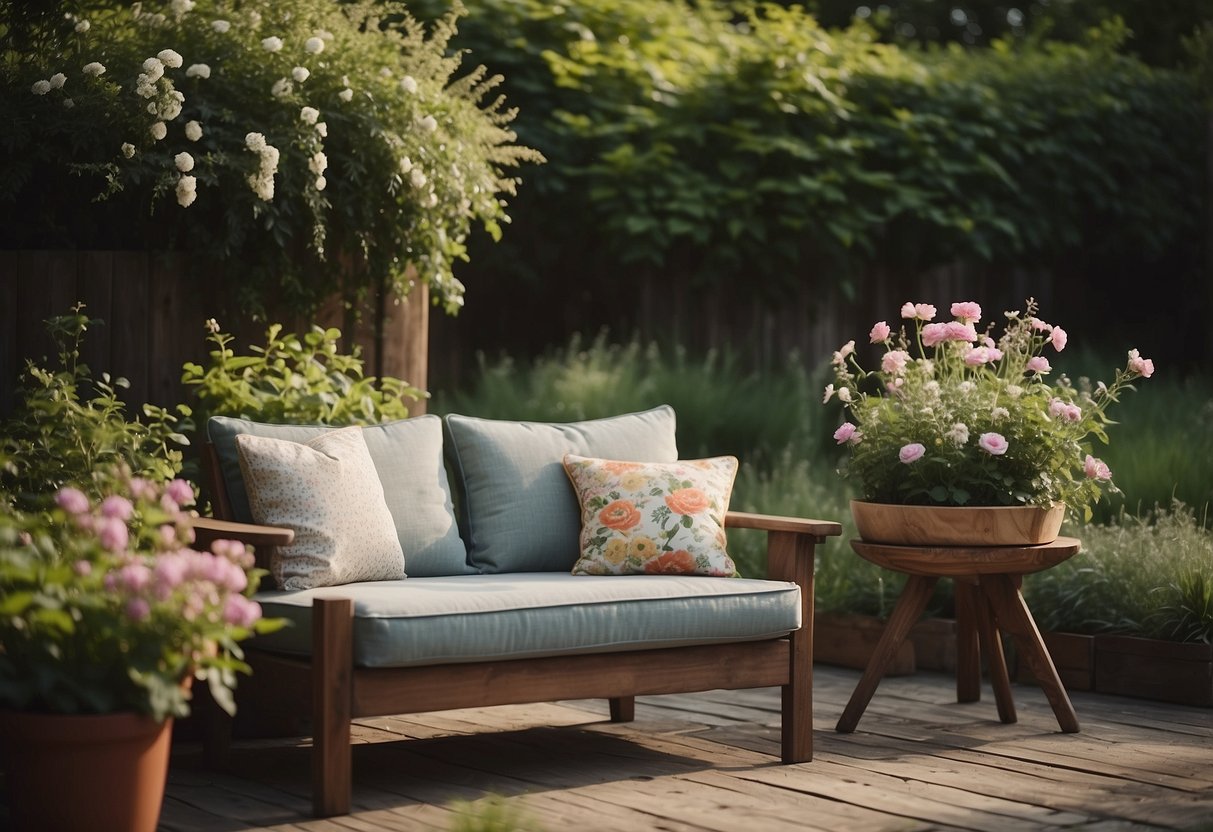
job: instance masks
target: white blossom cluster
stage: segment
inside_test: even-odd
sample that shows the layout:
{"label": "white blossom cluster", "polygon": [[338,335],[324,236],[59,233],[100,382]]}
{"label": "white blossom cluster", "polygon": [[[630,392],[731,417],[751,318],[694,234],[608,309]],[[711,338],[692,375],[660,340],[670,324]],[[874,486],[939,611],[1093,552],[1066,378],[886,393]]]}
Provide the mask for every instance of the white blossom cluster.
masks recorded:
{"label": "white blossom cluster", "polygon": [[267,143],[264,135],[256,132],[249,132],[245,138],[246,149],[257,154],[259,158],[259,170],[247,177],[247,182],[257,197],[264,201],[272,201],[274,194],[274,176],[276,172],[280,156],[278,149]]}

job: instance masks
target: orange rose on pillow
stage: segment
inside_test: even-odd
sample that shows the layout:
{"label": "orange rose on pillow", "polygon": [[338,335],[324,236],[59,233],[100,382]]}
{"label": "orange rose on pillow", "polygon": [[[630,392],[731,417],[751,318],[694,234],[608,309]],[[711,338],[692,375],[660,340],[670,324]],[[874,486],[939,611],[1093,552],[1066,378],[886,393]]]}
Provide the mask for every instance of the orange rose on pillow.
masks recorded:
{"label": "orange rose on pillow", "polygon": [[569,454],[564,459],[565,468],[582,508],[581,556],[573,568],[574,574],[692,574],[714,576],[736,576],[737,569],[725,549],[724,517],[737,469],[737,459],[729,457],[661,463],[643,463],[596,459]]}

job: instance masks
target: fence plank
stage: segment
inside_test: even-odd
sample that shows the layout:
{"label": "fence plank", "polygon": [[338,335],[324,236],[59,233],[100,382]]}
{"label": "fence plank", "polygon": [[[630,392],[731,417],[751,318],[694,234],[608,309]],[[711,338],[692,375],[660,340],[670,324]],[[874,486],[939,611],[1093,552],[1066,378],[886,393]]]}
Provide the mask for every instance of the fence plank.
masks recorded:
{"label": "fence plank", "polygon": [[114,252],[112,279],[112,318],[109,322],[112,365],[108,368],[93,368],[97,371],[107,370],[114,375],[124,377],[131,383],[123,398],[128,404],[137,407],[148,400],[149,386],[149,316],[150,312],[149,291],[149,257],[144,252]]}
{"label": "fence plank", "polygon": [[85,339],[82,351],[82,359],[94,373],[109,372],[112,366],[113,314],[113,252],[97,251],[88,251],[79,253],[78,260],[77,291],[78,299],[85,304],[85,313],[91,318],[102,321],[101,325],[91,329]]}

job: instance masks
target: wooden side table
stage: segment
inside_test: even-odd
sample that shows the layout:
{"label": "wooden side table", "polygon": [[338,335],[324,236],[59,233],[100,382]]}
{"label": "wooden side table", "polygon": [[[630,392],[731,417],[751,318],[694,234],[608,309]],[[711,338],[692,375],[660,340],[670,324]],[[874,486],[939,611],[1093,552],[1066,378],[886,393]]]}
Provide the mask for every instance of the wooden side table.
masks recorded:
{"label": "wooden side table", "polygon": [[835,729],[841,733],[852,733],[900,645],[923,612],[940,577],[954,578],[957,628],[957,701],[967,702],[980,700],[981,675],[980,656],[986,656],[1000,721],[1013,724],[1017,719],[999,631],[1012,635],[1020,655],[1040,683],[1063,732],[1079,732],[1078,719],[1020,590],[1022,575],[1052,567],[1080,551],[1079,540],[1060,536],[1052,543],[1035,546],[966,547],[898,546],[851,540],[852,547],[863,558],[882,567],[909,575],[907,582],[864,673]]}

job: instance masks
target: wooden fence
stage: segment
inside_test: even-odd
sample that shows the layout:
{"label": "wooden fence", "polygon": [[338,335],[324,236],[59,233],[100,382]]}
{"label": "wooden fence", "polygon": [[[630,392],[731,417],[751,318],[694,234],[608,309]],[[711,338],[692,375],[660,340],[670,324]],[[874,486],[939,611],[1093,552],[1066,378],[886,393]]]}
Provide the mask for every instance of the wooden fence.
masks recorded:
{"label": "wooden fence", "polygon": [[[110,251],[0,251],[0,415],[12,412],[16,383],[27,359],[54,361],[55,348],[42,322],[52,316],[66,314],[77,301],[84,302],[86,315],[105,322],[87,333],[81,355],[95,375],[104,372],[129,379],[130,387],[124,398],[132,407],[147,402],[167,406],[190,400],[181,382],[182,366],[187,361],[205,364],[211,344],[205,340],[204,322],[216,317],[225,331],[235,334],[237,351],[264,342],[265,323],[231,308],[233,277],[183,254]],[[427,384],[428,300],[423,286],[403,301],[386,303],[383,341],[377,350],[370,315],[356,327],[351,339],[362,347],[367,373],[402,378],[424,390]],[[334,302],[321,311],[317,324],[342,327],[342,305]],[[283,315],[270,318],[300,333],[313,321]],[[425,412],[424,400],[411,406],[412,413]]]}

